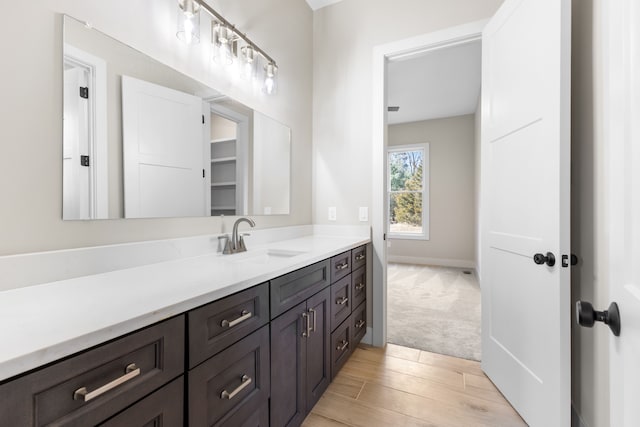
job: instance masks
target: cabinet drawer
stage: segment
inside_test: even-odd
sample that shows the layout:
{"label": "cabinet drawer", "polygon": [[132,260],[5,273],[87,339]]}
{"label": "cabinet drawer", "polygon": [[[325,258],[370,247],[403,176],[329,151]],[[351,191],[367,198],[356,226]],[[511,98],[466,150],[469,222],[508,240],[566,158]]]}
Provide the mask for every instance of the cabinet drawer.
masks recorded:
{"label": "cabinet drawer", "polygon": [[351,251],[348,251],[341,254],[335,256],[330,259],[331,267],[331,283],[333,283],[349,274],[351,271]]}
{"label": "cabinet drawer", "polygon": [[189,426],[211,426],[234,425],[230,420],[236,420],[244,414],[251,413],[257,410],[268,402],[270,385],[269,326],[265,326],[188,372],[188,386]]}
{"label": "cabinet drawer", "polygon": [[305,267],[272,280],[270,283],[271,294],[270,298],[271,302],[271,318],[273,319],[328,286],[330,277],[329,268],[329,259],[321,262]]}
{"label": "cabinet drawer", "polygon": [[107,419],[182,374],[184,367],[184,316],[179,316],[84,352],[0,386],[0,411],[3,425],[12,426],[30,425],[79,426],[95,425]]}
{"label": "cabinet drawer", "polygon": [[366,250],[368,246],[364,245],[354,249],[351,251],[352,259],[352,270],[357,269],[366,265]]}
{"label": "cabinet drawer", "polygon": [[226,421],[225,426],[252,427],[269,427],[269,406],[266,401],[259,410],[251,413],[240,411],[236,413],[237,416],[233,417]]}
{"label": "cabinet drawer", "polygon": [[331,349],[332,353],[331,362],[331,378],[333,380],[348,358],[351,353],[351,345],[352,327],[350,319],[348,319],[340,325],[331,335]]}
{"label": "cabinet drawer", "polygon": [[338,327],[351,313],[352,304],[351,291],[352,285],[351,280],[351,276],[347,276],[334,283],[331,286],[331,329],[332,331]]}
{"label": "cabinet drawer", "polygon": [[353,335],[351,341],[351,352],[353,352],[362,339],[366,333],[366,303],[362,302],[355,310],[354,308],[351,318],[352,327],[352,331]]}
{"label": "cabinet drawer", "polygon": [[193,310],[188,313],[189,363],[190,369],[269,322],[269,290],[267,282]]}
{"label": "cabinet drawer", "polygon": [[352,307],[358,307],[366,298],[366,269],[367,268],[363,267],[359,269],[354,271],[351,276],[351,281],[352,289],[351,287],[352,297]]}
{"label": "cabinet drawer", "polygon": [[183,405],[184,387],[184,381],[182,375],[180,377],[104,423],[99,425],[102,427],[142,427],[171,426],[181,426],[184,422],[184,409]]}

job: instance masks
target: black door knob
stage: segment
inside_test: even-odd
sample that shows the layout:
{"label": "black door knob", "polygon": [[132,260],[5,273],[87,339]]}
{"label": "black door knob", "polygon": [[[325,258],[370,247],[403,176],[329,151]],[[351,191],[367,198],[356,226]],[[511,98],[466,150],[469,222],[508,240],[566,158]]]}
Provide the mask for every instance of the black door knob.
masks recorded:
{"label": "black door knob", "polygon": [[619,337],[621,328],[621,322],[619,310],[617,304],[612,302],[606,311],[595,311],[591,303],[584,301],[577,301],[576,306],[576,311],[577,321],[580,326],[592,328],[597,320],[608,325],[614,335]]}
{"label": "black door knob", "polygon": [[539,265],[545,264],[550,267],[554,266],[556,261],[554,254],[550,252],[548,252],[544,255],[540,253],[536,253],[533,257],[534,262]]}

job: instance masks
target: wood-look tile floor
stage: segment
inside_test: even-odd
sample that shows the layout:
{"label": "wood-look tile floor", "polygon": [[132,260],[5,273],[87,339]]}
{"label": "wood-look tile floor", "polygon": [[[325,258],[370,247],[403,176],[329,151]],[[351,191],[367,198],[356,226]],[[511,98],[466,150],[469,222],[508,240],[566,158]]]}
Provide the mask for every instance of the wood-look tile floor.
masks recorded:
{"label": "wood-look tile floor", "polygon": [[479,362],[471,361],[389,344],[384,349],[365,346],[358,347],[303,423],[303,427],[319,427],[360,426],[367,427],[410,426],[477,426],[504,427],[527,426],[481,370]]}

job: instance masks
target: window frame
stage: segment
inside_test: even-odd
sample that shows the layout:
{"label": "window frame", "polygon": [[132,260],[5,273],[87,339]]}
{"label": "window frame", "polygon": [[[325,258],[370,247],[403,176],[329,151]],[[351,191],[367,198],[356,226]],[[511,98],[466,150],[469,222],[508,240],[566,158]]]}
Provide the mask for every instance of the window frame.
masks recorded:
{"label": "window frame", "polygon": [[[429,224],[430,215],[428,215],[430,205],[429,200],[430,168],[430,143],[427,142],[423,143],[419,143],[400,145],[388,146],[386,153],[386,208],[387,212],[386,225],[387,238],[401,240],[422,240],[427,241],[430,239]],[[423,153],[422,194],[422,233],[404,232],[392,232],[390,220],[391,216],[390,207],[391,209],[391,194],[397,194],[397,191],[393,192],[391,190],[390,154],[399,152],[414,151],[420,151],[420,149]]]}

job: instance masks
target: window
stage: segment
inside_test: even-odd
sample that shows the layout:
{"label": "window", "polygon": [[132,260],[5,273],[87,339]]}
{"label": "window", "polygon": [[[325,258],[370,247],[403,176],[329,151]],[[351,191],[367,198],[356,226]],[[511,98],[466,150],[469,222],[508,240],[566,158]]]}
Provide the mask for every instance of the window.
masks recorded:
{"label": "window", "polygon": [[390,238],[422,239],[429,240],[428,204],[429,198],[428,186],[429,168],[429,143],[389,147],[387,159],[388,165],[387,205],[388,209],[388,232]]}

